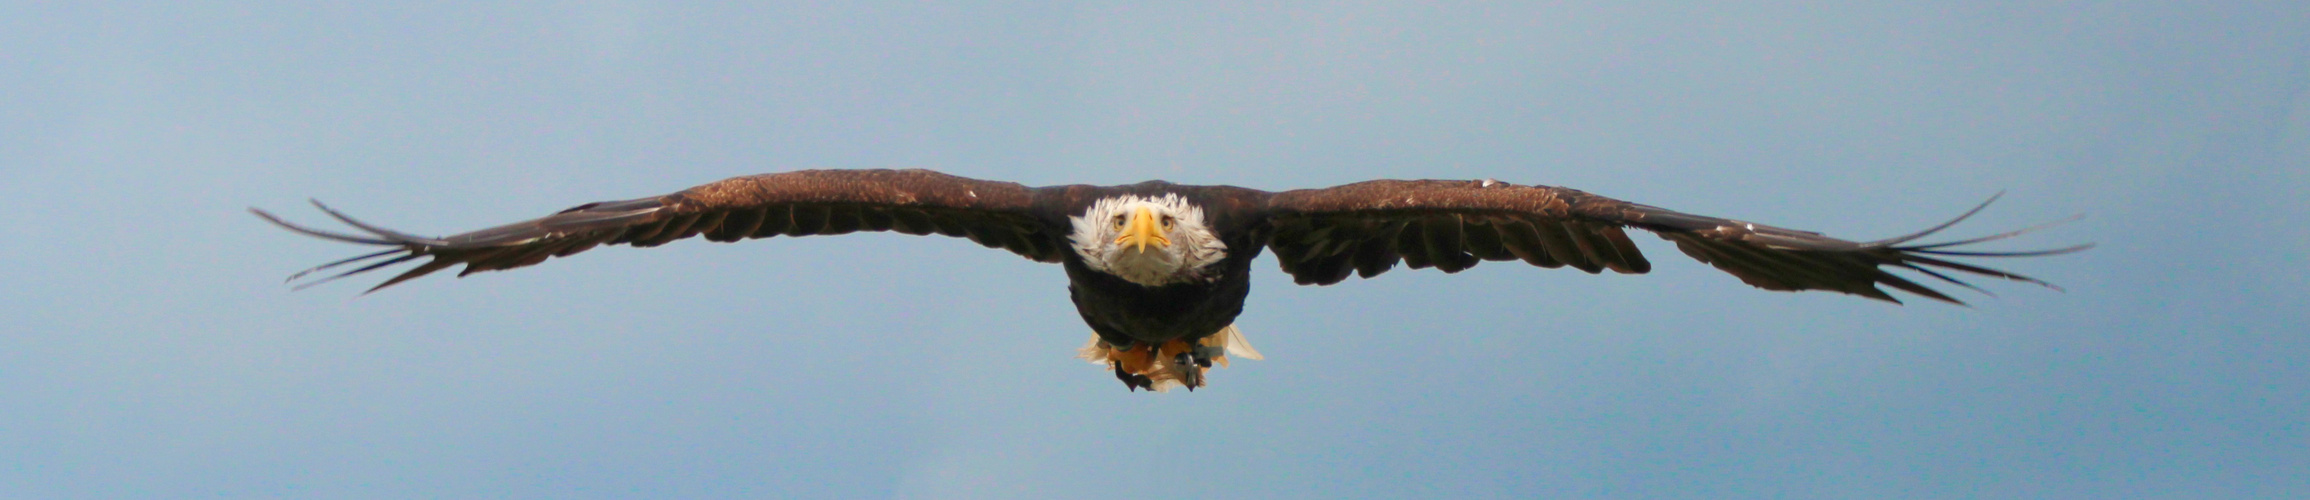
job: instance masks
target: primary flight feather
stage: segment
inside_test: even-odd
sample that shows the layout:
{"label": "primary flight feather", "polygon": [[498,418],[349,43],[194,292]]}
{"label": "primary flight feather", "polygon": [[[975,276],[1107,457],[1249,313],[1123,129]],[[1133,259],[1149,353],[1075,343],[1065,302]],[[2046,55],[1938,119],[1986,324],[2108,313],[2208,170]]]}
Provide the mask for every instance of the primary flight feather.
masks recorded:
{"label": "primary flight feather", "polygon": [[710,241],[882,231],[962,237],[1040,262],[1063,264],[1070,281],[1070,296],[1095,335],[1082,357],[1109,369],[1132,390],[1204,386],[1204,370],[1233,356],[1260,359],[1233,324],[1249,291],[1250,263],[1266,248],[1299,284],[1330,285],[1357,274],[1369,279],[1398,265],[1458,272],[1488,260],[1631,274],[1647,273],[1651,266],[1622,229],[1645,229],[1675,243],[1684,253],[1760,288],[1779,291],[1828,290],[1899,303],[1879,285],[1952,304],[1960,300],[1887,270],[1905,268],[1937,281],[1979,290],[1956,277],[1969,274],[2052,286],[2042,281],[1949,258],[2038,256],[2076,252],[2091,245],[2011,252],[1961,251],[1950,248],[2020,235],[2034,228],[1951,242],[1912,243],[1981,211],[1987,202],[1948,222],[1905,236],[1870,242],[1846,241],[1811,232],[1673,211],[1558,187],[1517,185],[1491,180],[1376,180],[1328,188],[1270,192],[1231,186],[1191,186],[1157,181],[1121,186],[1066,185],[1035,188],[919,170],[811,170],[732,178],[657,197],[584,204],[541,218],[444,237],[422,237],[367,224],[315,203],[323,212],[367,234],[348,234],[304,227],[252,208],[256,216],[301,234],[350,243],[392,247],[298,272],[291,280],[339,267],[356,266],[300,287],[431,257],[370,289],[378,289],[462,264],[460,275],[522,267],[607,244],[649,247],[702,234]]}

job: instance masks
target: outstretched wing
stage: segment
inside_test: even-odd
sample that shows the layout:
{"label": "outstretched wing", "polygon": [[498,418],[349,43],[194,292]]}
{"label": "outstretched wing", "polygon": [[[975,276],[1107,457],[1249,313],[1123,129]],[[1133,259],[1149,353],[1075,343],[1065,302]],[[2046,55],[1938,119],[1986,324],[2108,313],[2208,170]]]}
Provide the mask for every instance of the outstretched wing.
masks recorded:
{"label": "outstretched wing", "polygon": [[720,242],[777,236],[837,235],[858,231],[894,231],[913,235],[936,234],[966,238],[991,248],[1003,248],[1040,262],[1058,262],[1063,256],[1063,239],[1030,213],[1035,192],[1019,184],[966,178],[925,170],[818,170],[736,177],[657,197],[584,204],[541,218],[439,238],[416,236],[360,222],[314,202],[327,214],[368,234],[347,234],[297,226],[262,210],[250,209],[259,217],[293,231],[325,239],[392,248],[319,266],[290,277],[292,281],[317,271],[357,264],[361,266],[302,286],[308,286],[425,257],[432,259],[380,283],[371,291],[457,265],[465,265],[460,275],[529,266],[553,257],[572,255],[604,244],[649,247],[697,235]]}
{"label": "outstretched wing", "polygon": [[1282,192],[1270,199],[1271,248],[1283,267],[1300,284],[1332,285],[1355,273],[1368,278],[1386,271],[1400,261],[1414,269],[1434,267],[1449,273],[1467,269],[1485,260],[1518,260],[1548,268],[1570,266],[1594,274],[1606,269],[1631,274],[1648,272],[1650,265],[1621,228],[1633,227],[1652,231],[1676,243],[1684,253],[1736,276],[1750,285],[1770,290],[1830,290],[1899,303],[1878,284],[1950,303],[1963,302],[1886,270],[1900,267],[1958,286],[1980,290],[1950,275],[1964,273],[2052,286],[2021,275],[1949,260],[1945,257],[2010,257],[2064,254],[2090,248],[2088,244],[2048,250],[2008,252],[1957,251],[1948,248],[2016,236],[2036,228],[1965,240],[1924,244],[1910,243],[1973,215],[1989,202],[1951,221],[1911,235],[1872,242],[1847,241],[1810,232],[1685,213],[1603,197],[1567,188],[1515,185],[1496,181],[1378,180],[1329,188]]}

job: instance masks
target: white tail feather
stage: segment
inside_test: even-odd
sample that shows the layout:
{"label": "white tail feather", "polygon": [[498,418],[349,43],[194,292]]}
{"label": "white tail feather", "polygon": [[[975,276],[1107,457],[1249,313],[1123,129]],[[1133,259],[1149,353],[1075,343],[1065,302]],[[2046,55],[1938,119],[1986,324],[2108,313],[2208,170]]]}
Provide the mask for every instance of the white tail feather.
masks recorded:
{"label": "white tail feather", "polygon": [[1077,358],[1085,360],[1094,365],[1106,366],[1110,362],[1112,350],[1110,346],[1104,343],[1095,332],[1086,344],[1078,350]]}
{"label": "white tail feather", "polygon": [[1216,345],[1223,348],[1229,355],[1254,360],[1264,360],[1263,355],[1250,345],[1241,332],[1234,325],[1230,324],[1201,342],[1205,345]]}

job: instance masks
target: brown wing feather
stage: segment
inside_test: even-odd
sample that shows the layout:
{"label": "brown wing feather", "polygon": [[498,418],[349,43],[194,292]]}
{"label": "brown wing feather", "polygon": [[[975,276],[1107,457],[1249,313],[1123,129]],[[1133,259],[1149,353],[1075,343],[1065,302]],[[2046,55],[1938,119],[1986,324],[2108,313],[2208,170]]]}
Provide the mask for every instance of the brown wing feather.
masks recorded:
{"label": "brown wing feather", "polygon": [[1268,201],[1274,233],[1270,246],[1286,270],[1302,284],[1335,284],[1348,274],[1334,267],[1344,266],[1367,278],[1385,272],[1399,261],[1414,269],[1433,267],[1451,274],[1470,268],[1486,260],[1520,260],[1546,267],[1571,266],[1594,274],[1608,268],[1622,273],[1642,273],[1650,266],[1628,241],[1619,224],[1583,216],[1573,202],[1588,202],[1577,191],[1539,186],[1516,186],[1494,181],[1378,180],[1321,189],[1289,191],[1277,194]]}
{"label": "brown wing feather", "polygon": [[1269,246],[1285,270],[1301,284],[1333,285],[1353,273],[1370,279],[1401,262],[1414,269],[1434,267],[1451,274],[1488,260],[1519,260],[1541,267],[1569,266],[1594,274],[1607,269],[1626,274],[1646,273],[1651,266],[1622,229],[1627,226],[1652,231],[1675,243],[1687,255],[1717,267],[1751,285],[1770,290],[1829,290],[1899,303],[1879,285],[1950,303],[1963,303],[1943,293],[1887,271],[1886,267],[1909,269],[1946,283],[1979,290],[1938,270],[2050,285],[2026,276],[1943,259],[1947,257],[2015,257],[2070,253],[2091,247],[2083,245],[2047,250],[2008,252],[1957,251],[1944,248],[2017,236],[2036,228],[1953,242],[1909,244],[1980,211],[1980,206],[1951,221],[1912,235],[1872,242],[1853,242],[1808,232],[1685,213],[1612,199],[1567,188],[1517,185],[1495,181],[1379,180],[1328,188],[1279,192],[1269,200],[1272,234]]}
{"label": "brown wing feather", "polygon": [[604,244],[649,247],[699,235],[718,242],[778,236],[834,235],[860,231],[885,231],[965,237],[991,248],[1003,248],[1043,263],[1062,260],[1060,237],[1031,213],[1036,192],[1020,184],[972,179],[923,170],[817,170],[737,177],[651,198],[583,204],[546,217],[439,238],[420,237],[363,223],[316,203],[325,213],[368,234],[358,235],[319,230],[293,224],[264,211],[251,209],[257,216],[295,232],[345,242],[398,248],[331,263],[293,275],[291,281],[321,270],[359,263],[364,265],[336,275],[304,283],[300,288],[424,257],[432,259],[387,280],[371,291],[451,267],[465,265],[460,275],[535,265],[552,257],[567,256]]}

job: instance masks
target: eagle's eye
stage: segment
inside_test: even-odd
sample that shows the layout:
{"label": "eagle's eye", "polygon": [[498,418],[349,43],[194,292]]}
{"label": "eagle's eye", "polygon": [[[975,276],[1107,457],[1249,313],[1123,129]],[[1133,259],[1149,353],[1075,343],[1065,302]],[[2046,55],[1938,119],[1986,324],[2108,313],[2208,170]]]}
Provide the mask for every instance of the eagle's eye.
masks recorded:
{"label": "eagle's eye", "polygon": [[1116,215],[1113,219],[1113,226],[1119,229],[1124,227],[1126,223],[1126,217],[1122,215]]}
{"label": "eagle's eye", "polygon": [[1170,215],[1164,215],[1161,219],[1161,225],[1163,229],[1168,230],[1174,226],[1175,218]]}

